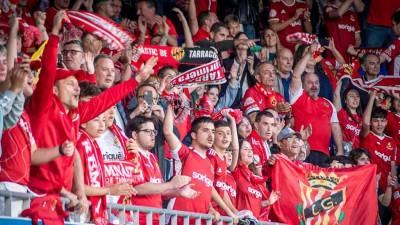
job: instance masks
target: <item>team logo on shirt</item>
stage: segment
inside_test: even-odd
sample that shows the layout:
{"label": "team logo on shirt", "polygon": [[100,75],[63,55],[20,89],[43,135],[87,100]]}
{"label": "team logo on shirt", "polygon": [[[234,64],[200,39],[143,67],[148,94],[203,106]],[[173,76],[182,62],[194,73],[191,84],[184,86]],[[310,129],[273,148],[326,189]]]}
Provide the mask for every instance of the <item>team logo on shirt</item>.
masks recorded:
{"label": "team logo on shirt", "polygon": [[275,97],[276,96],[271,96],[270,101],[271,105],[275,107],[277,103],[277,101]]}
{"label": "team logo on shirt", "polygon": [[346,200],[346,189],[335,189],[335,187],[345,179],[347,179],[347,176],[338,177],[334,172],[327,174],[323,172],[317,173],[310,172],[307,176],[308,184],[304,184],[303,182],[299,181],[302,203],[296,204],[296,210],[300,220],[300,224],[314,225],[315,224],[334,224],[338,225],[342,223],[345,217],[345,212],[341,212]]}
{"label": "team logo on shirt", "polygon": [[390,150],[393,150],[393,147],[390,142],[388,143],[387,144],[386,148]]}

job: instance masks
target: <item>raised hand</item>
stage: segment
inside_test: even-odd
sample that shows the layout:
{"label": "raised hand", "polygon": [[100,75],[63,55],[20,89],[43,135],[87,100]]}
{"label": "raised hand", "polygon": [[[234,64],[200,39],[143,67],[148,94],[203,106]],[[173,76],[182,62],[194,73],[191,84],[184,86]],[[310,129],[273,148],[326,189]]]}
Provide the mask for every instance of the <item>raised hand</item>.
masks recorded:
{"label": "raised hand", "polygon": [[154,66],[157,64],[158,58],[158,57],[153,56],[148,60],[146,61],[144,65],[139,72],[136,77],[136,80],[140,83],[148,79],[151,74],[153,71]]}

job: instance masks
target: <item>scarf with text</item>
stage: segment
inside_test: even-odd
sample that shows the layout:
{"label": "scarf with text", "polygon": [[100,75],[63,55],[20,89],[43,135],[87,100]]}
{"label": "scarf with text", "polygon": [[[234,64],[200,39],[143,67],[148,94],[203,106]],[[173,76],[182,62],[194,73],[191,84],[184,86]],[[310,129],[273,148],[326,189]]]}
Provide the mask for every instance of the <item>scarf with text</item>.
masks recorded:
{"label": "scarf with text", "polygon": [[[81,152],[82,160],[85,165],[84,178],[85,184],[95,188],[105,187],[104,166],[103,158],[101,154],[101,151],[96,141],[91,138],[85,131],[81,130],[79,135],[80,135],[79,141],[76,147]],[[97,225],[108,225],[106,195],[102,196],[91,196],[87,198],[91,201],[91,218],[95,223]]]}
{"label": "scarf with text", "polygon": [[215,60],[213,61],[199,66],[189,70],[173,78],[170,82],[173,86],[190,87],[204,85],[216,85],[221,84],[226,82],[224,72],[219,60]]}

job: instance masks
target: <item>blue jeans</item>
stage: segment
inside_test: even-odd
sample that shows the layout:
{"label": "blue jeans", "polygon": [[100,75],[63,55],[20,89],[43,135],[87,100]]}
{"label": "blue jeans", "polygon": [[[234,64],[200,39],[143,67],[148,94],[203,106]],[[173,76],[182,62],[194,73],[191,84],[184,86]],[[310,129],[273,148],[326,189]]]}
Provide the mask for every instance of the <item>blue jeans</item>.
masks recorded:
{"label": "blue jeans", "polygon": [[391,43],[391,42],[395,37],[395,36],[391,28],[382,26],[370,25],[369,23],[367,26],[367,35],[366,46],[372,48],[378,48],[385,47]]}

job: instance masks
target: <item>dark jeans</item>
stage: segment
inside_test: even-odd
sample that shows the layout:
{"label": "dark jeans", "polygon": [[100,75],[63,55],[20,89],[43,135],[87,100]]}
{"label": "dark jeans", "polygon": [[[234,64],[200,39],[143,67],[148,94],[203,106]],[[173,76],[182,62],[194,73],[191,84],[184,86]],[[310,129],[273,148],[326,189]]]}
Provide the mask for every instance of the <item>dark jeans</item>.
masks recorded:
{"label": "dark jeans", "polygon": [[306,159],[305,162],[322,167],[328,167],[329,165],[329,156],[328,156],[323,153],[319,151],[311,150],[309,155]]}

